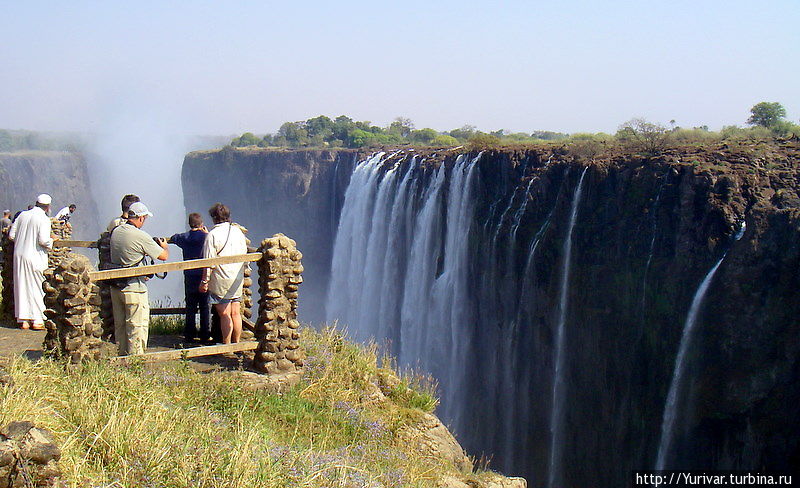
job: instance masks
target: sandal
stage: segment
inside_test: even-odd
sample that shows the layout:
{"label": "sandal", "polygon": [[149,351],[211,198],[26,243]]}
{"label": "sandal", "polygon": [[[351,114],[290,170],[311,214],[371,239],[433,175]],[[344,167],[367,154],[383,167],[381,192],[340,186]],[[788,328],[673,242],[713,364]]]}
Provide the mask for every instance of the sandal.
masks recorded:
{"label": "sandal", "polygon": [[45,330],[45,328],[43,324],[34,324],[29,328],[32,330],[40,331]]}
{"label": "sandal", "polygon": [[28,321],[20,321],[19,324],[21,329],[25,330],[30,329],[30,322]]}

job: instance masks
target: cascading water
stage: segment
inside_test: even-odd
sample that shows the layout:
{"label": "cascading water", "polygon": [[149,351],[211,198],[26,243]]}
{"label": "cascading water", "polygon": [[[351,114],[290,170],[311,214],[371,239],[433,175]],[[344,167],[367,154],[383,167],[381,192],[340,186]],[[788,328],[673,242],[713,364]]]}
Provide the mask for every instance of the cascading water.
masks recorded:
{"label": "cascading water", "polygon": [[470,319],[468,309],[468,239],[472,223],[474,174],[479,157],[459,156],[452,166],[440,165],[421,197],[421,207],[415,203],[420,197],[417,190],[422,171],[416,157],[409,159],[403,155],[378,153],[360,163],[355,169],[346,194],[333,254],[332,277],[326,312],[329,320],[340,320],[358,340],[374,339],[381,343],[389,340],[402,365],[417,365],[426,371],[435,372],[443,395],[441,414],[455,426],[459,424],[463,376],[459,367],[466,359],[468,341],[464,337]]}
{"label": "cascading water", "polygon": [[647,278],[651,263],[653,258],[657,233],[657,222],[658,224],[657,213],[659,208],[659,204],[667,181],[667,176],[665,175],[660,186],[654,203],[651,212],[652,217],[651,222],[651,239],[649,247],[648,257],[643,274],[642,285],[641,312],[643,317],[646,304],[646,298]]}
{"label": "cascading water", "polygon": [[550,457],[548,473],[548,486],[551,488],[559,486],[563,426],[564,402],[566,385],[564,375],[565,357],[565,337],[572,244],[572,234],[576,220],[582,192],[584,178],[588,169],[586,166],[581,175],[573,199],[569,223],[564,243],[560,298],[559,303],[559,314],[556,337],[550,428],[551,437],[550,448]]}
{"label": "cascading water", "polygon": [[[678,411],[680,405],[686,365],[687,352],[692,346],[697,319],[707,292],[712,281],[717,271],[730,250],[726,250],[722,256],[710,270],[702,281],[695,294],[684,325],[678,352],[675,362],[675,367],[665,405],[662,421],[661,434],[655,467],[656,471],[665,469],[667,458],[671,450],[675,432],[675,427]],[[736,242],[742,238],[746,229],[746,223],[742,221],[740,228],[735,236]]]}

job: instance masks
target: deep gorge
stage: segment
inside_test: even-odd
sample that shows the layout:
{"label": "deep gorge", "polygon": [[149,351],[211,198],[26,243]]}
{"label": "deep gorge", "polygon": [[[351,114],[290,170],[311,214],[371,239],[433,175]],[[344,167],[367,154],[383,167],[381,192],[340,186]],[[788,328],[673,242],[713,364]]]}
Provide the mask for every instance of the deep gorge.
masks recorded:
{"label": "deep gorge", "polygon": [[[662,453],[666,468],[798,470],[800,463],[800,292],[800,200],[798,196],[798,142],[752,143],[669,150],[654,158],[620,152],[588,160],[556,147],[476,152],[390,149],[372,154],[350,150],[284,151],[228,148],[190,153],[184,161],[182,180],[186,210],[204,212],[216,200],[231,205],[233,217],[259,239],[280,231],[294,238],[304,255],[306,281],[301,289],[300,318],[316,324],[336,319],[356,338],[386,344],[401,363],[431,372],[441,384],[442,402],[439,412],[471,455],[491,455],[493,468],[527,478],[531,486],[622,486],[634,469],[654,469],[663,438],[665,407],[671,389],[676,391],[667,452]],[[709,277],[688,341],[683,335],[701,284]],[[680,346],[686,349],[679,382],[673,385]]]}

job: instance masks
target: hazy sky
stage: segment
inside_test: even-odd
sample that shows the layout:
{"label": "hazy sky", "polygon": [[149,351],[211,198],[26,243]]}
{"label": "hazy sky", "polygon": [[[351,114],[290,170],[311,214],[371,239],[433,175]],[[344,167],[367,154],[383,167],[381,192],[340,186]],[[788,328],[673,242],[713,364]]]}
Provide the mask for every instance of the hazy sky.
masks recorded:
{"label": "hazy sky", "polygon": [[384,126],[396,116],[410,117],[417,126],[446,130],[470,123],[482,129],[581,131],[614,131],[619,124],[637,115],[663,124],[674,118],[680,126],[744,124],[751,106],[760,101],[781,101],[795,123],[800,117],[800,4],[797,0],[737,1],[531,1],[475,2],[438,1],[212,2],[18,1],[0,0],[0,127],[48,130],[104,131],[125,113],[169,122],[175,133],[230,134],[245,131],[274,132],[283,121],[344,114]]}

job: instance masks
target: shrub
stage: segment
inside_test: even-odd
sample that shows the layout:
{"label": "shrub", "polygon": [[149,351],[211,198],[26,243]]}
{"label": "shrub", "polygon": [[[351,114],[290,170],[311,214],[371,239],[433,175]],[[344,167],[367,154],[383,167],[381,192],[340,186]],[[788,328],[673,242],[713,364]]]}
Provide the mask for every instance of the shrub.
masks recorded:
{"label": "shrub", "polygon": [[617,139],[632,150],[650,155],[655,155],[665,149],[670,137],[670,133],[667,128],[661,125],[650,122],[640,118],[635,118],[621,125],[616,135]]}
{"label": "shrub", "polygon": [[501,141],[499,137],[492,135],[484,133],[479,132],[468,139],[467,143],[469,150],[481,150],[489,148],[493,148],[498,147]]}
{"label": "shrub", "polygon": [[430,144],[433,146],[455,146],[459,145],[459,141],[455,138],[451,136],[443,134],[440,134],[433,139]]}

